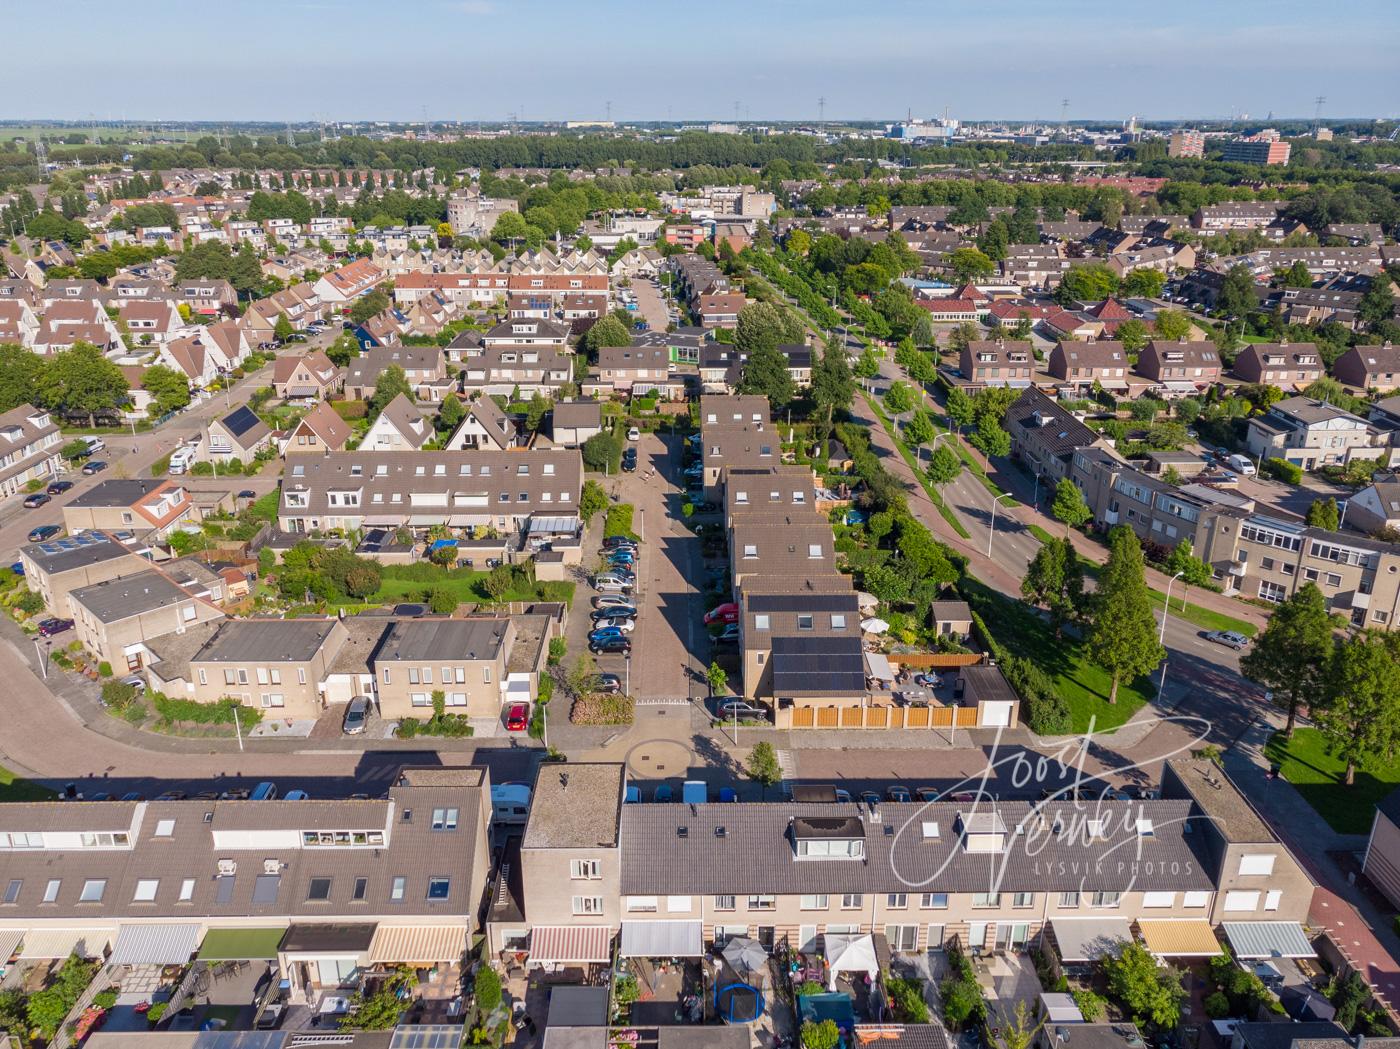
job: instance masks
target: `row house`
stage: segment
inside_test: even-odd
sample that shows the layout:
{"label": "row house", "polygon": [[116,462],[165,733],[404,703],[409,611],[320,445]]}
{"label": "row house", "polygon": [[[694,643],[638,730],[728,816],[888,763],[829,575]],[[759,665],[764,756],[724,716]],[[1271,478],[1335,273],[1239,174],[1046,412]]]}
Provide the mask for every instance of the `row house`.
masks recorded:
{"label": "row house", "polygon": [[345,396],[351,400],[367,400],[372,397],[379,378],[387,368],[396,367],[402,369],[416,400],[432,403],[438,403],[451,392],[455,381],[448,376],[446,359],[442,348],[435,346],[409,346],[394,344],[385,346],[376,346],[351,361],[345,372],[344,382]]}
{"label": "row house", "polygon": [[739,293],[702,294],[693,302],[693,309],[701,326],[707,328],[737,328],[739,314],[748,303],[747,297]]}
{"label": "row house", "polygon": [[1200,206],[1191,216],[1191,227],[1206,234],[1224,231],[1260,229],[1273,223],[1280,215],[1283,205],[1275,202],[1229,202]]}
{"label": "row house", "polygon": [[163,298],[123,298],[116,307],[120,323],[124,324],[137,346],[161,345],[184,333],[186,326],[173,299]]}
{"label": "row house", "polygon": [[599,347],[598,363],[595,369],[598,390],[638,396],[656,391],[669,399],[684,393],[684,382],[678,377],[671,377],[670,353],[665,347],[639,345]]}
{"label": "row house", "polygon": [[1216,930],[1290,944],[1301,940],[1314,888],[1303,869],[1216,765],[1176,758],[1163,771],[1162,798],[1144,802],[1102,802],[1091,811],[1073,802],[917,803],[784,802],[725,805],[623,804],[627,779],[621,765],[585,764],[541,773],[520,847],[513,912],[488,917],[489,949],[526,953],[530,965],[610,961],[615,936],[621,957],[698,957],[736,937],[751,937],[763,946],[819,955],[833,938],[881,934],[896,955],[919,955],[956,943],[969,954],[1022,950],[1052,937],[1062,958],[1077,963],[1084,943],[1143,940],[1174,957],[1220,954]]}
{"label": "row house", "polygon": [[1050,352],[1047,363],[1048,373],[1080,392],[1090,389],[1096,384],[1106,390],[1121,391],[1128,389],[1132,368],[1127,352],[1121,342],[1106,340],[1084,341],[1059,341]]}
{"label": "row house", "polygon": [[359,259],[321,276],[314,285],[315,292],[320,301],[331,307],[341,307],[366,294],[383,282],[386,274],[367,260]]}
{"label": "row house", "polygon": [[461,364],[461,385],[464,393],[509,396],[518,388],[523,397],[531,397],[537,392],[547,397],[555,396],[561,388],[574,381],[574,356],[556,345],[541,345],[505,343],[472,348],[458,347],[455,352],[450,345],[448,352]]}
{"label": "row house", "polygon": [[1291,344],[1284,343],[1251,343],[1242,347],[1231,368],[1232,375],[1243,382],[1273,385],[1285,391],[1301,390],[1325,375],[1325,368],[1314,343]]}
{"label": "row house", "polygon": [[116,966],[139,964],[185,968],[199,955],[272,966],[271,984],[286,987],[290,1003],[314,1015],[332,1010],[359,987],[364,974],[376,969],[416,968],[426,990],[446,1000],[463,978],[491,870],[489,773],[484,767],[404,767],[396,771],[382,797],[332,800],[156,800],[37,802],[9,806],[0,873],[9,889],[0,923],[0,937],[28,959],[60,961],[72,953]]}
{"label": "row house", "polygon": [[259,252],[268,248],[268,237],[259,223],[251,220],[229,220],[224,224],[227,238],[231,245],[237,246],[246,243]]}
{"label": "row house", "polygon": [[1048,493],[1060,480],[1069,476],[1073,455],[1078,449],[1100,445],[1100,436],[1035,387],[1028,387],[1008,409],[1005,418],[1005,426],[1011,438],[1011,455],[1020,461],[1041,481]]}
{"label": "row house", "polygon": [[1325,466],[1345,466],[1358,458],[1378,463],[1388,455],[1394,435],[1362,418],[1333,405],[1302,396],[1296,396],[1274,403],[1264,415],[1249,418],[1246,431],[1246,445],[1251,456],[1283,459],[1309,471]]}
{"label": "row house", "polygon": [[1346,272],[1368,274],[1374,274],[1380,269],[1382,262],[1380,250],[1376,247],[1280,247],[1261,248],[1241,257],[1239,261],[1250,267],[1256,276],[1268,275],[1279,269],[1288,269],[1301,262],[1314,278]]}
{"label": "row house", "polygon": [[32,307],[28,302],[20,298],[0,299],[0,343],[11,343],[28,348],[32,347],[40,327],[39,320]]}
{"label": "row house", "polygon": [[1139,270],[1155,270],[1169,276],[1178,269],[1190,270],[1196,266],[1196,249],[1190,245],[1168,242],[1111,254],[1106,260],[1106,265],[1121,278]]}
{"label": "row house", "polygon": [[58,478],[61,465],[60,449],[64,441],[58,425],[46,409],[40,409],[23,403],[0,415],[0,497],[8,498],[24,492],[31,481],[49,481]]}
{"label": "row house", "polygon": [[520,445],[522,435],[516,421],[506,414],[492,397],[483,394],[472,401],[462,421],[443,446],[448,450],[485,449],[497,451],[507,451]]}
{"label": "row house", "polygon": [[214,463],[216,468],[235,460],[245,463],[251,462],[258,453],[268,448],[275,448],[275,439],[271,428],[247,405],[242,405],[223,416],[212,420],[205,426],[200,455],[202,460]]}
{"label": "row house", "polygon": [[1068,258],[1059,244],[1038,244],[1034,245],[1013,245],[1008,248],[1006,256],[1000,263],[1002,277],[1027,288],[1048,289],[1056,288],[1075,260]]}
{"label": "row house", "polygon": [[222,619],[225,615],[212,601],[198,596],[177,583],[161,570],[150,568],[139,573],[107,580],[75,589],[68,595],[77,637],[88,651],[113,667],[135,672],[146,660],[147,644],[157,638],[188,631]]}
{"label": "row house", "polygon": [[178,301],[188,306],[193,314],[204,316],[215,316],[236,308],[238,301],[237,292],[227,280],[185,281],[174,288],[174,294]]}
{"label": "row house", "polygon": [[171,480],[114,478],[97,484],[71,499],[63,508],[64,527],[71,535],[93,530],[135,535],[158,540],[183,525],[197,522],[199,516],[189,491],[183,486]]}
{"label": "row house", "polygon": [[478,449],[467,451],[376,452],[342,452],[291,464],[283,481],[279,510],[279,527],[290,532],[447,524],[456,527],[481,526],[504,530],[521,528],[532,513],[566,517],[576,515],[582,480],[582,461],[577,450],[521,451],[497,452]]}
{"label": "row house", "polygon": [[1222,374],[1222,363],[1215,343],[1208,341],[1185,341],[1171,342],[1153,339],[1140,353],[1137,368],[1138,374],[1159,384],[1171,395],[1192,394],[1220,381]]}
{"label": "row house", "polygon": [[300,358],[287,356],[278,357],[274,363],[272,386],[279,399],[304,399],[323,400],[340,388],[344,376],[332,361],[320,350],[314,350]]}
{"label": "row house", "polygon": [[959,372],[963,379],[976,386],[1026,386],[1032,383],[1036,365],[1031,343],[1026,340],[970,340],[962,349],[959,362]]}
{"label": "row house", "polygon": [[34,337],[33,348],[35,352],[48,355],[69,349],[78,342],[86,342],[97,347],[104,354],[112,355],[125,352],[125,345],[120,331],[96,299],[57,300],[44,308],[41,324]]}

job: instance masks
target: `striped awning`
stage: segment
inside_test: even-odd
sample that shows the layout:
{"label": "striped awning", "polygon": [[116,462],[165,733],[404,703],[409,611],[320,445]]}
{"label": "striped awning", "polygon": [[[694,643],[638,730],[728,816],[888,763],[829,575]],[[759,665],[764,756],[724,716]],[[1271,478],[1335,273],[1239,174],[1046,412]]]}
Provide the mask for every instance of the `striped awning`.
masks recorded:
{"label": "striped awning", "polygon": [[121,928],[109,960],[110,964],[145,965],[170,965],[187,963],[198,947],[201,939],[201,926],[186,924],[155,924],[151,925],[128,925]]}
{"label": "striped awning", "polygon": [[529,953],[531,962],[548,963],[582,963],[609,962],[611,958],[610,945],[613,931],[607,926],[581,926],[536,926],[531,930]]}
{"label": "striped awning", "polygon": [[370,963],[418,964],[459,963],[467,949],[467,929],[463,926],[391,926],[379,925],[369,948]]}
{"label": "striped awning", "polygon": [[1213,957],[1221,953],[1221,945],[1209,922],[1203,919],[1182,919],[1176,920],[1162,919],[1158,920],[1139,920],[1138,926],[1143,942],[1151,953],[1160,957]]}
{"label": "striped awning", "polygon": [[19,944],[26,934],[24,930],[7,929],[0,931],[0,966],[4,965],[14,953]]}
{"label": "striped awning", "polygon": [[19,958],[37,960],[66,958],[75,952],[85,958],[101,957],[111,941],[113,932],[111,928],[29,930],[25,935]]}
{"label": "striped awning", "polygon": [[1297,922],[1271,921],[1267,922],[1223,922],[1222,927],[1237,958],[1248,959],[1277,957],[1284,958],[1312,958],[1316,955],[1301,925]]}
{"label": "striped awning", "polygon": [[702,922],[696,921],[677,921],[654,920],[650,921],[622,921],[621,926],[621,940],[620,957],[666,958],[697,957],[704,955]]}

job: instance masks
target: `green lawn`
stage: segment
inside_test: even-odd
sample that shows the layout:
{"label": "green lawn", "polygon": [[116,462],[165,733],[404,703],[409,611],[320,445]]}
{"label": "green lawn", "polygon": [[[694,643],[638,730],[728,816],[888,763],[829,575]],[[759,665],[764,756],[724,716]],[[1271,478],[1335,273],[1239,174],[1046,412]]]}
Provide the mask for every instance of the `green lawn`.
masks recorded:
{"label": "green lawn", "polygon": [[[432,579],[397,578],[391,575],[395,566],[389,566],[383,575],[380,589],[368,599],[368,603],[375,604],[422,601],[425,592],[431,589],[444,589],[454,594],[460,603],[479,603],[491,600],[483,585],[488,572],[473,572],[461,569],[440,572]],[[516,586],[506,592],[502,600],[507,601],[533,602],[544,599],[537,584]],[[551,587],[568,588],[567,603],[571,603],[575,583],[554,583]]]}
{"label": "green lawn", "polygon": [[11,802],[53,800],[54,792],[31,781],[17,777],[9,770],[0,765],[0,802]]}
{"label": "green lawn", "polygon": [[1400,784],[1400,758],[1388,763],[1378,761],[1356,771],[1354,785],[1343,785],[1345,763],[1329,754],[1321,731],[1313,728],[1296,728],[1292,740],[1285,740],[1281,733],[1274,734],[1267,746],[1266,753],[1270,760],[1280,767],[1282,775],[1338,833],[1366,834],[1371,826],[1373,814],[1377,803]]}
{"label": "green lawn", "polygon": [[960,585],[965,597],[982,618],[996,640],[1012,653],[1030,659],[1049,675],[1070,707],[1073,717],[1073,732],[1087,731],[1092,720],[1096,731],[1114,728],[1123,724],[1156,692],[1150,675],[1131,682],[1121,681],[1116,704],[1107,703],[1111,682],[1110,674],[1088,661],[1078,640],[1068,637],[1057,640],[1048,625],[1029,606],[1001,595],[975,579],[967,576]]}

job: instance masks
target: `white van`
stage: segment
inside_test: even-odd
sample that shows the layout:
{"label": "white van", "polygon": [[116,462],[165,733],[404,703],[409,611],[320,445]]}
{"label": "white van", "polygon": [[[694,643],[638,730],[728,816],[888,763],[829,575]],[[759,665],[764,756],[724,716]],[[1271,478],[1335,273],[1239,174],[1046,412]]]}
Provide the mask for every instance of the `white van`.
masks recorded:
{"label": "white van", "polygon": [[169,474],[185,474],[195,461],[197,447],[190,445],[179,447],[171,456],[169,464]]}
{"label": "white van", "polygon": [[491,791],[492,812],[491,823],[501,825],[524,825],[527,819],[531,797],[531,789],[523,784],[508,783],[492,786]]}
{"label": "white van", "polygon": [[1226,461],[1228,467],[1237,473],[1243,476],[1251,476],[1255,475],[1256,471],[1253,461],[1249,458],[1243,455],[1237,454],[1231,454]]}
{"label": "white van", "polygon": [[95,454],[105,449],[105,443],[100,437],[92,436],[88,436],[81,439],[87,444],[88,454]]}

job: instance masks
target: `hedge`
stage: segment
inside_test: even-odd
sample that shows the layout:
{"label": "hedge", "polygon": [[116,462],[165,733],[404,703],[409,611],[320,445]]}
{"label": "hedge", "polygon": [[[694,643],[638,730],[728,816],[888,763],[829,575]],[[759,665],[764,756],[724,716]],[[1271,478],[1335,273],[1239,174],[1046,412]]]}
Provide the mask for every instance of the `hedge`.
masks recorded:
{"label": "hedge", "polygon": [[1301,484],[1303,477],[1303,470],[1299,465],[1280,458],[1272,457],[1265,460],[1262,465],[1262,472],[1272,478],[1293,485]]}
{"label": "hedge", "polygon": [[630,504],[623,504],[610,505],[606,512],[604,531],[604,537],[625,536],[637,538],[632,529],[634,507]]}
{"label": "hedge", "polygon": [[238,721],[243,728],[250,728],[263,720],[263,711],[258,708],[246,706],[231,698],[225,698],[213,703],[204,703],[191,700],[170,698],[158,692],[150,694],[151,702],[162,720],[168,722],[182,722],[202,724],[234,724],[234,712],[238,711]]}

